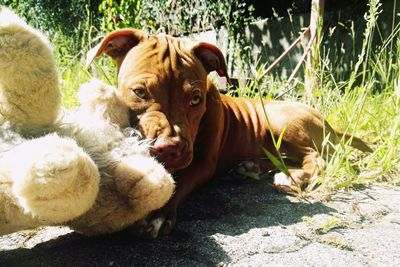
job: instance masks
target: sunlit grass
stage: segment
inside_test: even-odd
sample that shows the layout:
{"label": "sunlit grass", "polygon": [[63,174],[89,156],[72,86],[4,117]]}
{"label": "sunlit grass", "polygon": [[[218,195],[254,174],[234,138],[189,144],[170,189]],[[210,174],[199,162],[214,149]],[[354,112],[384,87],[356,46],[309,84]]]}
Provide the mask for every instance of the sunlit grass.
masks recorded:
{"label": "sunlit grass", "polygon": [[[322,189],[330,191],[345,187],[374,182],[387,182],[393,184],[400,184],[400,49],[400,24],[393,23],[393,32],[386,40],[382,40],[382,45],[374,49],[371,45],[381,8],[379,1],[370,0],[368,12],[365,17],[367,25],[364,35],[363,45],[354,68],[348,80],[337,80],[332,73],[333,66],[327,56],[321,55],[319,60],[320,64],[314,69],[320,82],[319,88],[313,91],[313,97],[306,99],[304,95],[304,85],[300,76],[296,85],[292,88],[283,80],[277,79],[272,76],[260,78],[259,74],[264,72],[265,66],[253,68],[253,81],[237,92],[239,96],[250,97],[257,97],[261,95],[265,99],[273,99],[280,95],[282,99],[305,102],[320,111],[330,124],[336,129],[342,132],[362,138],[374,149],[374,153],[362,153],[353,148],[346,145],[344,141],[335,146],[335,150],[328,155],[321,155],[327,163],[327,167],[322,174],[317,177],[308,189],[315,188],[314,184],[320,184],[318,190]],[[280,163],[277,169],[282,170],[283,168]]]}
{"label": "sunlit grass", "polygon": [[[388,39],[382,41],[382,46],[374,50],[371,45],[371,41],[376,25],[374,20],[379,14],[379,3],[374,0],[370,0],[370,9],[366,19],[371,20],[367,24],[362,50],[358,56],[356,65],[349,79],[345,81],[336,79],[332,73],[335,68],[329,60],[327,56],[321,55],[320,64],[315,71],[320,80],[320,88],[313,91],[313,98],[306,100],[308,104],[319,110],[331,125],[338,130],[361,138],[371,145],[375,152],[369,154],[360,152],[342,143],[337,145],[331,156],[322,155],[327,163],[327,169],[315,179],[315,183],[322,184],[318,189],[334,190],[359,184],[367,184],[373,182],[386,182],[400,185],[400,41],[399,36],[400,24],[393,24],[393,32]],[[59,64],[63,95],[62,102],[66,108],[72,108],[77,105],[76,91],[82,83],[87,82],[92,75],[84,66],[84,56],[89,48],[86,44],[78,55],[69,55],[65,48],[70,41],[63,42],[61,37],[56,44],[56,54],[59,60]],[[287,86],[286,81],[272,75],[265,77],[260,77],[256,75],[262,73],[266,66],[253,66],[254,79],[248,85],[235,91],[239,96],[256,98],[273,99],[285,92],[281,98],[286,100],[305,101],[303,96],[304,88],[301,75],[293,88]],[[102,59],[95,68],[96,76],[107,82],[115,85],[115,71],[113,65],[106,59]],[[81,42],[90,44],[94,41]]]}

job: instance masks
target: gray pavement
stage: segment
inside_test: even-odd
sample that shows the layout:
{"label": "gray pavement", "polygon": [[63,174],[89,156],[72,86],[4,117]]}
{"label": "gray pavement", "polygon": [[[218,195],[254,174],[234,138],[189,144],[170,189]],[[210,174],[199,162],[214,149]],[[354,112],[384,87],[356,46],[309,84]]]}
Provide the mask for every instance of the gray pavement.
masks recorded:
{"label": "gray pavement", "polygon": [[376,185],[346,192],[337,192],[328,202],[316,201],[300,201],[295,198],[274,192],[268,181],[221,180],[214,182],[193,195],[179,211],[179,219],[175,230],[171,235],[152,240],[139,240],[132,237],[126,232],[90,238],[77,234],[64,227],[49,227],[31,231],[26,231],[0,237],[0,266],[186,266],[375,266],[400,266],[400,188],[381,185]]}

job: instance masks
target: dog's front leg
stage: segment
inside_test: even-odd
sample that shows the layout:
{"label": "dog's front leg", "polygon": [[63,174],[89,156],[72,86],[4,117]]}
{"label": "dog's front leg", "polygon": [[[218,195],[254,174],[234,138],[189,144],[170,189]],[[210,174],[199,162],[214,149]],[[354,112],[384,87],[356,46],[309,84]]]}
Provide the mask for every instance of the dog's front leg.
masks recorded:
{"label": "dog's front leg", "polygon": [[178,206],[185,200],[190,193],[211,179],[215,173],[219,159],[219,155],[225,130],[225,118],[222,105],[219,96],[218,92],[215,88],[208,93],[207,102],[207,110],[201,121],[193,151],[194,151],[193,159],[190,165],[174,174],[174,179],[176,182],[176,188],[174,194],[164,207],[151,213],[147,218],[138,222],[131,228],[133,233],[141,237],[150,238],[155,238],[160,234],[166,234],[170,233],[176,223],[177,211]]}
{"label": "dog's front leg", "polygon": [[190,166],[175,174],[176,186],[176,190],[174,194],[164,207],[151,213],[147,218],[135,224],[131,229],[131,230],[135,235],[146,238],[155,238],[159,235],[165,235],[170,233],[175,225],[176,221],[178,207],[188,196],[192,192],[201,186],[212,178],[215,171],[217,159],[200,159],[193,162]]}

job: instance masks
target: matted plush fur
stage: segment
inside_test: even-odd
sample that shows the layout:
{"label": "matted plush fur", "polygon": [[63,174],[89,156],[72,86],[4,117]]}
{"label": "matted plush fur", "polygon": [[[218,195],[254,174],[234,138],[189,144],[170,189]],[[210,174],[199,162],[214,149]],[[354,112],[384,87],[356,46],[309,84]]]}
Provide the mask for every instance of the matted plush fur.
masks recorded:
{"label": "matted plush fur", "polygon": [[174,182],[171,176],[160,163],[150,156],[147,143],[141,142],[138,132],[129,127],[129,111],[114,88],[96,80],[82,86],[79,95],[81,105],[76,111],[60,111],[60,93],[58,87],[58,76],[51,47],[44,35],[29,26],[9,10],[4,9],[0,11],[0,235],[37,226],[61,224],[70,226],[74,229],[88,235],[114,232],[129,226],[143,218],[150,212],[163,206],[173,194]]}
{"label": "matted plush fur", "polygon": [[111,232],[122,229],[145,217],[151,211],[162,207],[171,196],[174,190],[174,182],[171,175],[165,170],[163,166],[150,156],[148,144],[140,139],[139,132],[129,127],[123,128],[118,125],[129,126],[129,110],[122,101],[114,87],[108,86],[97,80],[92,80],[91,82],[82,86],[79,92],[79,97],[81,105],[79,109],[67,115],[66,123],[60,126],[61,132],[66,135],[73,136],[79,143],[91,156],[99,168],[101,174],[100,189],[95,203],[91,210],[69,224],[74,229],[89,235]]}

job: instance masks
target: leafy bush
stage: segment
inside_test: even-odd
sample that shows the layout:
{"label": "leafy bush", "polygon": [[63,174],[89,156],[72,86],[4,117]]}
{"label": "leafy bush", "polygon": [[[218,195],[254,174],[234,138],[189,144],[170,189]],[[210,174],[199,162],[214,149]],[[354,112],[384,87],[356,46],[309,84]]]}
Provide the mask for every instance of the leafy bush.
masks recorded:
{"label": "leafy bush", "polygon": [[59,0],[55,1],[51,0],[0,0],[0,5],[6,6],[12,9],[25,19],[32,26],[40,29],[48,34],[52,42],[57,46],[61,44],[62,49],[56,50],[57,56],[61,61],[66,56],[80,53],[87,47],[90,37],[92,24],[94,26],[99,25],[99,16],[98,7],[100,0],[93,0],[89,1],[81,0]]}
{"label": "leafy bush", "polygon": [[68,51],[77,53],[87,46],[87,44],[93,35],[92,26],[98,31],[105,33],[119,28],[128,27],[144,28],[151,32],[163,32],[174,35],[188,34],[205,30],[213,30],[225,26],[228,31],[231,40],[242,40],[241,35],[244,34],[242,30],[245,24],[252,19],[252,6],[245,3],[233,0],[216,1],[210,0],[119,0],[74,0],[70,1],[64,0],[53,1],[49,0],[0,0],[0,5],[9,6],[22,16],[33,26],[48,32],[53,42],[58,43],[57,38],[61,35],[71,39],[71,44],[66,47]]}
{"label": "leafy bush", "polygon": [[105,31],[111,31],[119,28],[132,27],[140,27],[139,22],[138,24],[139,18],[138,14],[141,7],[141,0],[122,0],[118,1],[110,0],[104,0],[99,4],[98,9],[101,15],[101,29]]}
{"label": "leafy bush", "polygon": [[251,20],[253,8],[244,2],[238,4],[238,1],[230,0],[219,1],[205,0],[149,0],[145,1],[137,0],[122,0],[118,1],[112,0],[103,0],[99,5],[99,12],[102,16],[101,28],[104,30],[111,30],[123,27],[135,27],[146,28],[152,32],[157,32],[161,31],[169,34],[176,35],[191,33],[206,30],[218,28],[223,25],[225,26],[235,34],[239,33],[245,22]]}
{"label": "leafy bush", "polygon": [[90,1],[80,0],[75,0],[71,1],[65,0],[59,0],[55,1],[51,0],[0,0],[0,5],[4,5],[9,7],[25,18],[32,26],[37,27],[48,32],[52,33],[58,30],[60,30],[67,35],[72,35],[76,33],[76,29],[86,20],[85,17],[91,12],[95,17],[99,14],[94,7],[99,6],[99,0]]}
{"label": "leafy bush", "polygon": [[141,27],[145,28],[151,32],[164,32],[168,34],[179,36],[209,30],[214,30],[218,31],[223,25],[228,32],[229,50],[227,61],[233,64],[242,65],[237,61],[242,61],[248,59],[249,55],[245,48],[244,39],[244,28],[247,23],[254,20],[253,14],[254,10],[252,6],[247,1],[225,0],[221,1],[205,0],[153,0],[149,1],[143,1],[138,15]]}

